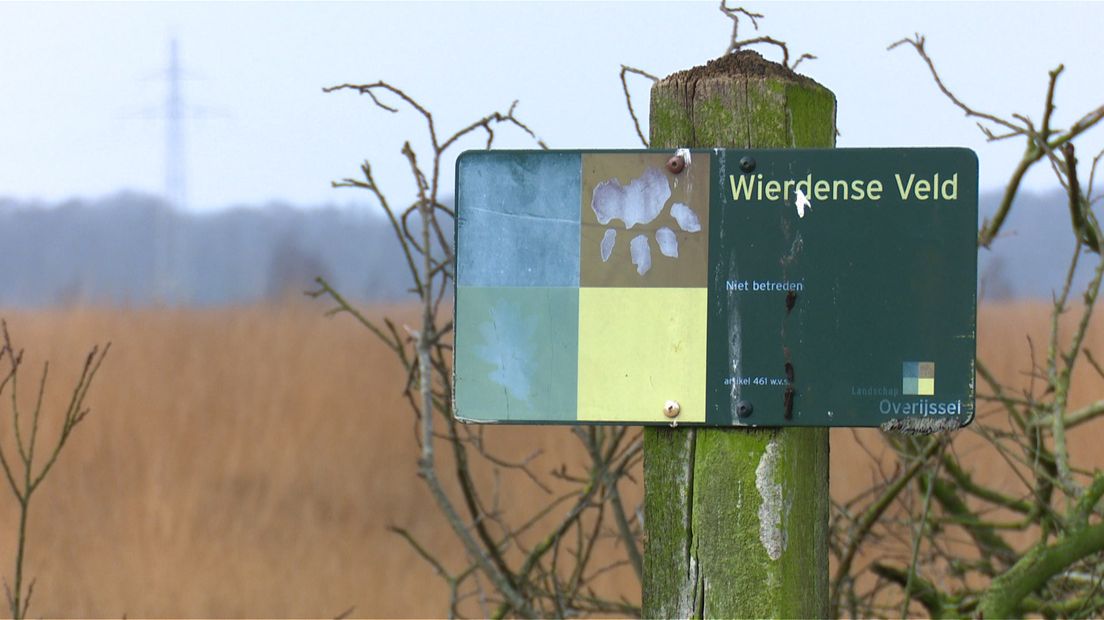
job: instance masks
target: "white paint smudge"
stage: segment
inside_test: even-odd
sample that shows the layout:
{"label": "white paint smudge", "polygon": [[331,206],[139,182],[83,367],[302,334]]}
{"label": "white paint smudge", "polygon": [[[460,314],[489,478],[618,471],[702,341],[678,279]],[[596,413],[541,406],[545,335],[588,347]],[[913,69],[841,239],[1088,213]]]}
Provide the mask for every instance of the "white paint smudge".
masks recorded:
{"label": "white paint smudge", "polygon": [[756,487],[762,500],[758,512],[760,524],[760,541],[771,560],[777,561],[786,549],[787,537],[782,525],[784,514],[787,510],[783,498],[783,487],[777,480],[778,470],[781,465],[777,438],[771,438],[767,445],[756,469]]}
{"label": "white paint smudge", "polygon": [[664,256],[678,258],[678,243],[674,232],[670,229],[666,227],[662,227],[656,231],[655,236],[656,240],[661,252]]}
{"label": "white paint smudge", "polygon": [[639,275],[643,275],[649,271],[651,267],[650,245],[647,236],[642,234],[635,237],[630,243],[630,254],[632,262],[636,267]]}
{"label": "white paint smudge", "polygon": [[[727,293],[727,314],[730,320],[728,328],[728,346],[731,375],[730,406],[731,421],[733,425],[745,425],[738,412],[738,403],[741,399],[742,369],[742,323],[738,299],[738,294],[735,290]],[[734,256],[730,260],[727,273],[734,279],[739,279],[739,274]]]}
{"label": "white paint smudge", "polygon": [[803,238],[800,231],[798,231],[793,242],[791,243],[791,247],[787,254],[783,256],[780,260],[783,267],[787,267],[796,261],[803,249]]}
{"label": "white paint smudge", "polygon": [[681,229],[687,232],[697,232],[701,230],[700,221],[695,212],[686,205],[682,203],[675,203],[671,209],[671,213]]}
{"label": "white paint smudge", "polygon": [[799,218],[803,218],[807,209],[811,210],[811,203],[800,188],[796,188],[796,206]]}
{"label": "white paint smudge", "polygon": [[600,246],[602,262],[607,262],[612,253],[616,240],[616,230],[612,228],[605,230]]}
{"label": "white paint smudge", "polygon": [[615,178],[597,184],[593,191],[591,206],[600,224],[607,225],[614,219],[619,219],[624,222],[626,229],[631,229],[634,225],[651,223],[660,213],[664,205],[671,196],[671,189],[667,177],[659,168],[651,167],[644,171],[641,176],[629,182],[628,186],[622,186],[620,181]]}

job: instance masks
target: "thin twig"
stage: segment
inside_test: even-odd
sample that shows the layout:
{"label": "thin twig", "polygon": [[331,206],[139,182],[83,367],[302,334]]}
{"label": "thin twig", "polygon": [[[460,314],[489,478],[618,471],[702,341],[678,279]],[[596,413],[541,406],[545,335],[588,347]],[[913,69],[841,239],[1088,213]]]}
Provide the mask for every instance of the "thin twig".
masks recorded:
{"label": "thin twig", "polygon": [[620,78],[627,108],[634,125],[635,130],[642,144],[645,148],[649,147],[649,141],[644,135],[640,122],[636,114],[633,106],[630,91],[627,82],[627,74],[631,73],[642,76],[650,80],[654,83],[659,81],[659,78],[643,70],[625,65],[621,65]]}

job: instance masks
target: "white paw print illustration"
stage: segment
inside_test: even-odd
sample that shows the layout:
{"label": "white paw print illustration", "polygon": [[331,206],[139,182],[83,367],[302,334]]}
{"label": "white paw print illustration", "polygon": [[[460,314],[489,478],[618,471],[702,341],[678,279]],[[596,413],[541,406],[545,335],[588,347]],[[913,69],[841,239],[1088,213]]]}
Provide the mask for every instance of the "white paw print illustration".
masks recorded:
{"label": "white paw print illustration", "polygon": [[[615,178],[597,184],[593,192],[591,206],[600,224],[608,225],[614,220],[621,220],[626,230],[631,230],[636,224],[647,225],[659,217],[672,194],[667,175],[660,168],[651,167],[624,186]],[[650,270],[652,264],[650,238],[645,234],[640,234],[631,239],[629,245],[631,260],[638,274],[642,276]],[[691,233],[700,232],[701,226],[697,215],[687,204],[675,203],[670,207],[670,214],[681,230]],[[675,232],[668,227],[664,226],[655,231],[655,240],[661,254],[673,258],[678,258],[678,242]],[[608,261],[616,244],[617,230],[611,226],[605,232],[600,243],[600,250],[603,263]]]}

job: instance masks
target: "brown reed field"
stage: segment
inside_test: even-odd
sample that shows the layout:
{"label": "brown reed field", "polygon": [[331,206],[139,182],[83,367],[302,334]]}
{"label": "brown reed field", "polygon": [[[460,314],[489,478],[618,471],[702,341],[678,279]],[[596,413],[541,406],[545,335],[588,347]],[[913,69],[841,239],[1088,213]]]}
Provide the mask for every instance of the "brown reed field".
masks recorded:
{"label": "brown reed field", "polygon": [[[427,617],[445,614],[448,594],[439,577],[386,525],[404,525],[450,567],[460,566],[461,554],[417,473],[414,421],[401,396],[405,375],[383,347],[346,317],[324,318],[322,305],[299,302],[206,310],[73,308],[36,311],[2,311],[17,345],[27,349],[20,400],[30,404],[43,360],[51,361],[45,416],[58,417],[90,345],[112,341],[112,349],[86,400],[93,413],[80,425],[31,507],[27,573],[36,579],[31,615],[97,617],[334,616],[354,607],[352,616]],[[983,305],[979,315],[979,354],[997,376],[1014,385],[1024,384],[1030,364],[1027,334],[1042,356],[1050,327],[1046,303]],[[521,457],[541,448],[537,472],[582,465],[583,456],[566,428],[489,428],[489,441],[501,446],[503,456]],[[856,445],[857,439],[878,451],[878,431],[833,430],[832,494],[846,500],[874,480],[874,464]],[[18,510],[6,489],[0,493],[0,569],[10,584]],[[502,479],[502,505],[531,506],[544,495],[520,474]],[[1071,439],[1071,449],[1083,466],[1103,464],[1096,433],[1078,431]],[[1104,381],[1081,368],[1072,394],[1074,407],[1104,395]],[[972,466],[977,476],[998,482],[1010,476],[1003,463],[979,450]],[[637,602],[640,595],[631,571],[610,574],[606,582]],[[1104,323],[1097,318],[1086,346],[1104,358]],[[0,439],[11,450],[10,411],[7,401],[1,406]],[[369,314],[415,318],[410,310],[380,307]],[[636,506],[641,489],[625,489],[627,505]],[[978,443],[963,431],[956,443]]]}

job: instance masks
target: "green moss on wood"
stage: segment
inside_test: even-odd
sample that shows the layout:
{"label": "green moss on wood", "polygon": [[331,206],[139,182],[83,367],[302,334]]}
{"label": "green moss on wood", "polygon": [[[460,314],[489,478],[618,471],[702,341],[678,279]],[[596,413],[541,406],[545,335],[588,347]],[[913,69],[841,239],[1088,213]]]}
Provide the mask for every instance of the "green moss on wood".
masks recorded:
{"label": "green moss on wood", "polygon": [[644,536],[644,572],[653,583],[671,585],[660,588],[644,587],[642,594],[643,604],[647,617],[664,618],[693,617],[693,596],[679,594],[692,590],[693,577],[686,562],[691,557],[689,528],[693,443],[695,430],[655,428],[645,433],[644,450],[652,464],[645,467],[644,482],[646,489],[663,489],[663,500],[646,506],[646,531],[681,533],[680,535],[662,535]]}
{"label": "green moss on wood", "polygon": [[695,147],[797,148],[832,147],[835,141],[835,98],[831,92],[813,82],[789,82],[777,77],[733,77],[667,79],[657,83],[652,90],[651,115],[651,144],[653,148]]}
{"label": "green moss on wood", "polygon": [[795,500],[783,524],[789,537],[786,555],[781,559],[782,592],[787,593],[777,602],[781,617],[826,617],[828,612],[829,583],[828,574],[829,559],[828,536],[830,506],[829,495],[829,445],[828,428],[792,428],[780,431],[780,444],[784,449],[782,484]]}
{"label": "green moss on wood", "polygon": [[[705,581],[702,617],[734,617],[745,615],[751,610],[768,610],[777,608],[780,580],[776,570],[761,571],[760,567],[770,566],[771,561],[760,540],[760,523],[758,514],[761,498],[756,485],[756,471],[762,454],[775,431],[767,430],[752,430],[735,432],[709,430],[698,432],[694,496],[694,534],[701,573]],[[739,535],[724,536],[724,531],[739,532]]]}
{"label": "green moss on wood", "polygon": [[661,93],[653,89],[650,110],[651,144],[654,147],[658,145],[691,145],[694,138],[694,127],[692,117],[686,113],[686,102],[684,93],[674,89],[664,89]]}
{"label": "green moss on wood", "polygon": [[[792,146],[798,148],[831,147],[835,145],[835,125],[836,103],[834,94],[825,88],[817,86],[812,87],[791,85],[786,87],[786,98],[791,126]],[[824,123],[825,118],[830,116],[831,123]]]}
{"label": "green moss on wood", "polygon": [[1012,568],[992,580],[977,607],[984,618],[1005,618],[1021,616],[1021,607],[1026,597],[1037,590],[1053,577],[1083,558],[1104,550],[1104,523],[1098,523],[1091,526],[1084,526],[1064,535],[1051,546],[1040,543],[1027,552]]}
{"label": "green moss on wood", "polygon": [[[645,553],[643,607],[645,617],[824,617],[828,611],[828,429],[646,429],[645,433]],[[655,148],[695,147],[768,148],[834,146],[836,102],[831,92],[809,80],[794,77],[783,71],[769,71],[749,76],[681,73],[659,82],[652,89],[651,145]],[[780,491],[779,535],[785,538],[784,548],[774,547],[777,560],[772,558],[759,519],[763,498],[756,477]],[[771,441],[775,445],[769,467],[760,468]]]}
{"label": "green moss on wood", "polygon": [[707,98],[695,101],[694,117],[696,122],[695,127],[695,146],[702,146],[711,145],[723,142],[734,143],[747,141],[747,128],[738,123],[738,119],[744,116],[742,102],[731,92],[716,92]]}

